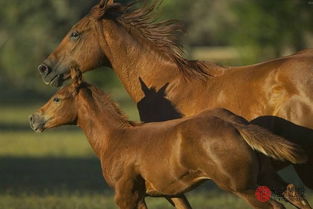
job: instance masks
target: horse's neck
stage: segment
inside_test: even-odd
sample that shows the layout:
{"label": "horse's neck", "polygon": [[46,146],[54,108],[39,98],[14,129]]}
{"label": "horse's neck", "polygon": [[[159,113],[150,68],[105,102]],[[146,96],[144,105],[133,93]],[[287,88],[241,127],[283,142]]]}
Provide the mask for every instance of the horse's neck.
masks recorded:
{"label": "horse's neck", "polygon": [[139,78],[141,78],[147,87],[153,87],[157,89],[161,88],[165,83],[169,83],[180,76],[177,66],[174,62],[168,60],[164,57],[152,47],[148,46],[149,44],[145,45],[136,39],[122,27],[111,21],[104,21],[103,23],[104,33],[103,31],[104,37],[106,43],[106,47],[103,47],[104,52],[110,61],[114,70],[130,95],[135,102],[138,102],[144,95],[141,89]]}
{"label": "horse's neck", "polygon": [[110,143],[110,136],[114,130],[115,131],[124,126],[123,120],[116,116],[112,113],[107,110],[103,107],[99,107],[94,101],[95,100],[87,99],[84,95],[79,97],[77,101],[78,105],[78,120],[77,124],[84,132],[91,146],[99,158],[100,153],[104,153],[107,150]]}

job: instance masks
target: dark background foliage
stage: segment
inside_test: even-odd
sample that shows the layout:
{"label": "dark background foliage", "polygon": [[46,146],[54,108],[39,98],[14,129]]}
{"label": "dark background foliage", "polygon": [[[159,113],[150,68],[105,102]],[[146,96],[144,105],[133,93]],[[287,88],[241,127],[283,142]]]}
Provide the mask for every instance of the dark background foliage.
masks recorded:
{"label": "dark background foliage", "polygon": [[[183,0],[164,0],[158,11],[161,20],[171,18],[178,19],[183,22],[187,31],[182,40],[186,50],[186,56],[190,56],[196,47],[233,47],[240,55],[234,64],[247,64],[262,60],[279,56],[312,46],[313,14],[313,3],[305,0],[285,0],[281,1],[263,0],[209,0],[199,0],[195,1]],[[57,45],[72,25],[87,13],[98,0],[30,0],[24,1],[18,0],[0,1],[0,86],[5,86],[12,90],[29,90],[43,93],[49,91],[41,84],[36,67]],[[117,81],[109,71],[101,77],[95,72],[88,76],[99,85],[114,85]]]}

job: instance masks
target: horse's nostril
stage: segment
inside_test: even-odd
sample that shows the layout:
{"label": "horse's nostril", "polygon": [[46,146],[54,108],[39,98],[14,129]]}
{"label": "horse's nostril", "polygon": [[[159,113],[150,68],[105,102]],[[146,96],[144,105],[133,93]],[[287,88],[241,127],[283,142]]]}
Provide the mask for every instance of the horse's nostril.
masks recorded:
{"label": "horse's nostril", "polygon": [[39,71],[42,75],[46,75],[50,73],[50,70],[48,66],[44,64],[42,64],[38,66],[38,69]]}

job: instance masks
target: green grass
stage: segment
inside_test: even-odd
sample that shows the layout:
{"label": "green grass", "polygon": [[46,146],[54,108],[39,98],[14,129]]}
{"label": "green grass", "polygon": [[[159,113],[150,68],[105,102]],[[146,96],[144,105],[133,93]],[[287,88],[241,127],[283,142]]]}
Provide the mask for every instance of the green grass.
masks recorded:
{"label": "green grass", "polygon": [[81,156],[88,157],[93,156],[93,153],[88,143],[83,134],[80,130],[73,129],[68,131],[64,130],[54,130],[52,131],[48,130],[41,134],[37,134],[31,131],[20,131],[16,133],[10,132],[5,132],[1,133],[1,142],[2,146],[0,146],[0,157],[32,157],[36,158],[49,156],[50,157],[83,157]]}
{"label": "green grass", "polygon": [[[98,209],[107,208],[105,209],[117,208],[113,201],[113,192],[105,183],[101,175],[101,171],[99,163],[82,132],[76,127],[57,128],[52,130],[48,130],[41,134],[36,134],[28,127],[27,116],[36,110],[42,104],[30,104],[22,107],[17,104],[8,104],[0,106],[0,209]],[[201,209],[209,208],[218,209],[237,209],[248,208],[244,202],[238,198],[230,194],[217,189],[213,184],[205,184],[204,186],[188,194],[188,197],[193,207]],[[147,203],[150,209],[166,209],[173,208],[162,198],[147,198]],[[123,97],[116,97],[116,99],[122,103],[122,109],[130,115],[133,120],[138,117],[133,105]],[[308,198],[313,202],[313,196],[311,193]]]}
{"label": "green grass", "polygon": [[[58,195],[49,195],[49,194],[40,196],[36,195],[24,195],[16,196],[6,195],[0,196],[0,209],[20,208],[19,209],[39,208],[43,209],[48,208],[73,209],[84,209],[88,208],[97,209],[104,209],[102,208],[110,209],[116,208],[113,201],[113,197],[110,195],[105,196],[101,194],[97,193],[93,194],[82,194],[74,192],[70,194],[66,193],[62,193]],[[219,195],[217,199],[214,194],[208,195],[202,193],[194,195],[189,198],[194,208],[204,209],[205,208],[215,209],[226,208],[246,208],[246,204],[242,201],[237,201],[237,199],[230,195]],[[149,208],[158,209],[168,209],[172,208],[166,201],[159,198],[147,198],[147,203]],[[223,198],[223,201],[220,199]]]}

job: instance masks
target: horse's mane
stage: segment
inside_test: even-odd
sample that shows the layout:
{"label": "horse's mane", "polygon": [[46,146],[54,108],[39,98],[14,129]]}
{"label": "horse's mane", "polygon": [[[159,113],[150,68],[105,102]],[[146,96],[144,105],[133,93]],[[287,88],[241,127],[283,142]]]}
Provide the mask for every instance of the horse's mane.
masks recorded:
{"label": "horse's mane", "polygon": [[115,20],[126,28],[133,36],[138,37],[146,41],[156,50],[160,51],[162,55],[167,57],[177,65],[179,70],[184,74],[188,76],[192,76],[197,75],[201,77],[215,76],[212,71],[212,67],[220,71],[221,67],[212,63],[193,60],[188,60],[183,57],[184,53],[181,45],[178,40],[178,36],[182,31],[182,25],[175,20],[170,20],[159,22],[157,21],[158,17],[155,15],[154,11],[158,6],[160,2],[159,0],[154,0],[154,2],[151,6],[146,3],[143,7],[136,8],[137,2],[127,5],[121,5],[119,9],[114,11],[117,12],[113,16]]}

